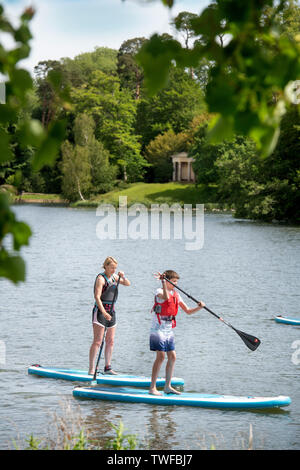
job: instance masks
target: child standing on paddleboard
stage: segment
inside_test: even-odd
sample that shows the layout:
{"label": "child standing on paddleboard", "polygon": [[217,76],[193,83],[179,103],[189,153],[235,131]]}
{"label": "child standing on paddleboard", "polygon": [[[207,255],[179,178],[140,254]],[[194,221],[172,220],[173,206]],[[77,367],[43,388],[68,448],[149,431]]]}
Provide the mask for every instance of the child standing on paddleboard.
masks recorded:
{"label": "child standing on paddleboard", "polygon": [[158,288],[155,295],[154,305],[152,309],[153,313],[153,317],[150,335],[150,350],[156,352],[156,358],[152,370],[151,385],[148,393],[155,395],[162,395],[156,388],[156,383],[161,366],[165,358],[165,353],[167,353],[166,375],[164,391],[166,393],[180,394],[180,392],[171,386],[171,381],[173,374],[176,358],[175,346],[173,329],[176,327],[176,317],[179,306],[186,314],[192,314],[198,311],[206,305],[202,302],[199,302],[198,307],[192,308],[188,308],[172,284],[167,281],[168,280],[175,284],[178,282],[179,276],[174,270],[167,270],[162,274],[158,272],[154,276],[162,282],[162,288]]}

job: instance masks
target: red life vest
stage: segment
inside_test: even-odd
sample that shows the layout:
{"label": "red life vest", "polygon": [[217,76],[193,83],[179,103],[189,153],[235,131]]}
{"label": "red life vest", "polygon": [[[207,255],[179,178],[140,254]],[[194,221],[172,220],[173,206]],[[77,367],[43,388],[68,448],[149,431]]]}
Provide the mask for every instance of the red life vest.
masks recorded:
{"label": "red life vest", "polygon": [[169,298],[163,302],[161,303],[157,302],[156,297],[158,296],[155,296],[154,301],[154,305],[152,310],[156,313],[159,324],[161,324],[161,316],[166,317],[173,317],[169,320],[172,321],[172,327],[173,329],[176,325],[176,320],[175,318],[178,312],[179,304],[179,298],[178,294],[174,289],[173,293],[169,292]]}

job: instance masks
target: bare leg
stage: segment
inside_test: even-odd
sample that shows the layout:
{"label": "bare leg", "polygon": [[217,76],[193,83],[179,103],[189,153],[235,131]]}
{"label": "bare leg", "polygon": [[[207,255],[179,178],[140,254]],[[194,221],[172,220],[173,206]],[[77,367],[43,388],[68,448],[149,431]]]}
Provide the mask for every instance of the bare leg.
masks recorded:
{"label": "bare leg", "polygon": [[157,395],[161,395],[161,393],[157,390],[156,385],[156,383],[160,369],[165,357],[165,353],[162,351],[156,351],[156,358],[153,365],[152,372],[151,383],[149,391],[150,394]]}
{"label": "bare leg", "polygon": [[93,342],[90,348],[89,357],[89,374],[93,375],[95,371],[95,362],[97,354],[102,343],[105,328],[100,326],[96,324],[93,324],[93,331],[94,335]]}
{"label": "bare leg", "polygon": [[114,327],[110,328],[107,329],[107,330],[105,342],[105,366],[107,366],[111,365],[111,361],[114,344],[115,330],[117,329]]}
{"label": "bare leg", "polygon": [[175,350],[171,351],[168,351],[167,354],[168,360],[166,366],[166,381],[164,389],[165,393],[169,393],[180,394],[180,392],[175,389],[171,386],[171,380],[173,375],[175,364],[176,358],[176,354]]}

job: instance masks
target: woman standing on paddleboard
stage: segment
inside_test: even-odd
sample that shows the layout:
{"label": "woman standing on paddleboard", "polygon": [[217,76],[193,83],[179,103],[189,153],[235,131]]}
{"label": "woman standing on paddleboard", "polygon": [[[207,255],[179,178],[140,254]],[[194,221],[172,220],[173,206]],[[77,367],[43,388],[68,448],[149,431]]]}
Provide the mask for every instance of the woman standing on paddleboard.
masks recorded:
{"label": "woman standing on paddleboard", "polygon": [[116,324],[116,316],[113,300],[116,301],[117,295],[116,289],[118,277],[120,277],[119,283],[126,286],[130,286],[130,281],[125,277],[124,272],[120,271],[116,276],[117,262],[113,257],[107,257],[103,264],[104,272],[100,273],[96,278],[94,286],[94,292],[95,304],[92,313],[92,319],[94,338],[90,349],[89,358],[89,374],[93,375],[95,371],[95,362],[98,351],[102,343],[105,331],[106,331],[105,344],[105,362],[104,373],[113,375],[117,373],[111,369],[111,359],[113,350]]}

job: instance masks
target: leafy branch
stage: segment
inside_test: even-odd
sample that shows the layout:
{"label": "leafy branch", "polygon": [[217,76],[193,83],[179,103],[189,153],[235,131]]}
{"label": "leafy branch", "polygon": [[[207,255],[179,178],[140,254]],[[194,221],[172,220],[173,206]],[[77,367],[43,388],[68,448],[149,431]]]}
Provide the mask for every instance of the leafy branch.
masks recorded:
{"label": "leafy branch", "polygon": [[[278,19],[290,2],[282,0],[278,3],[273,0],[250,0],[244,3],[237,0],[216,0],[199,14],[190,19],[191,33],[196,39],[192,48],[186,48],[175,39],[155,34],[143,45],[137,56],[137,60],[144,70],[146,86],[150,94],[154,94],[167,84],[171,67],[175,63],[178,68],[194,68],[203,60],[207,60],[211,64],[206,92],[206,101],[209,113],[216,113],[208,136],[212,143],[231,138],[236,134],[243,134],[252,138],[263,156],[270,155],[278,140],[281,118],[292,105],[291,97],[287,90],[291,83],[300,78],[300,46],[299,35],[280,35],[280,23]],[[172,8],[174,1],[162,1],[166,5]]]}
{"label": "leafy branch", "polygon": [[[35,13],[33,7],[26,8],[19,20],[19,25],[15,27],[6,17],[3,7],[0,3],[0,31],[9,34],[14,44],[10,50],[0,43],[0,72],[5,88],[5,102],[0,105],[0,163],[6,163],[13,159],[12,144],[12,128],[21,148],[31,148],[33,152],[32,167],[36,171],[46,164],[52,165],[56,158],[65,133],[65,122],[57,120],[45,130],[39,120],[32,119],[22,112],[29,103],[29,94],[33,89],[33,81],[29,72],[18,67],[19,62],[30,55],[30,47],[29,43],[32,36],[30,31],[29,24]],[[5,277],[16,283],[25,280],[25,264],[21,256],[15,254],[23,245],[28,245],[31,234],[31,229],[26,223],[18,221],[9,204],[8,196],[4,193],[0,193],[0,277]],[[53,74],[50,78],[51,83],[60,99],[61,106],[66,108],[70,106],[67,92],[60,87],[61,77]],[[12,239],[12,248],[8,249],[6,241],[11,234]]]}

